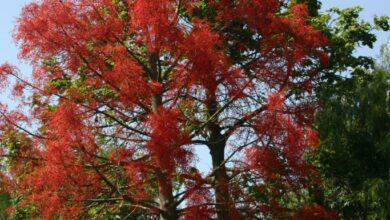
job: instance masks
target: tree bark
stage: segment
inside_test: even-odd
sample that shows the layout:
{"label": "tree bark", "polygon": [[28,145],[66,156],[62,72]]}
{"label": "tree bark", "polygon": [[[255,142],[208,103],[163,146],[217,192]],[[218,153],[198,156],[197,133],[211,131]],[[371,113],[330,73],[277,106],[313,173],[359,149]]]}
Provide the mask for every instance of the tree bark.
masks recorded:
{"label": "tree bark", "polygon": [[[208,141],[208,145],[212,159],[212,164],[214,175],[213,187],[215,192],[215,196],[217,213],[217,219],[222,220],[232,220],[232,212],[234,209],[234,205],[231,199],[230,195],[229,184],[229,180],[224,162],[225,158],[226,138],[221,132],[222,130],[220,126],[217,122],[217,116],[209,124],[207,127],[210,132],[210,137]],[[214,115],[217,111],[217,103],[215,99],[210,102],[208,106],[209,114],[210,116]]]}
{"label": "tree bark", "polygon": [[159,203],[161,212],[160,215],[160,219],[163,220],[177,220],[178,218],[178,213],[176,209],[175,202],[173,197],[171,180],[165,177],[164,174],[160,174],[163,175],[160,177],[158,182],[159,186]]}
{"label": "tree bark", "polygon": [[[157,170],[158,185],[159,197],[160,219],[161,220],[178,220],[178,214],[172,190],[172,184],[171,180],[166,173],[162,170]],[[158,66],[158,53],[155,52],[150,55],[149,60],[150,65],[151,69],[150,79],[158,81],[160,80],[160,74]],[[155,114],[159,114],[158,110],[161,105],[162,107],[162,95],[154,93],[152,97],[152,110]]]}
{"label": "tree bark", "polygon": [[231,207],[232,202],[231,202],[229,189],[228,178],[226,171],[226,167],[223,163],[224,159],[224,155],[225,143],[221,142],[217,144],[210,144],[209,148],[212,159],[212,164],[214,172],[214,181],[213,186],[215,191],[215,195],[217,214],[218,219],[223,220],[227,220],[231,219],[231,213],[230,213],[232,206]]}

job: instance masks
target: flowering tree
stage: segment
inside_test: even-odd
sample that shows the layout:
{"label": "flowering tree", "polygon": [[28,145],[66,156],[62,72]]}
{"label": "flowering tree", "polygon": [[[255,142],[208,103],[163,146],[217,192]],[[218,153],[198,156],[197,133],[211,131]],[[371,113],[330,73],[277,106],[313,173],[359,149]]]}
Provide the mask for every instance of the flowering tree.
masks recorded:
{"label": "flowering tree", "polygon": [[[319,181],[316,171],[303,160],[303,155],[316,145],[316,134],[311,127],[313,110],[312,91],[317,78],[316,68],[327,60],[323,49],[327,39],[307,22],[308,10],[304,4],[293,1],[267,0],[207,1],[171,0],[43,0],[25,5],[14,34],[20,46],[20,57],[29,60],[33,67],[33,81],[26,80],[15,67],[5,64],[0,67],[2,85],[16,81],[13,92],[29,110],[9,111],[5,105],[1,106],[2,153],[9,168],[3,174],[2,180],[10,191],[24,199],[13,208],[29,207],[30,215],[37,215],[47,219],[58,217],[67,219],[92,216],[119,216],[124,218],[197,219],[247,219],[285,217],[301,219],[325,218],[333,217],[317,204],[290,204],[304,195],[303,191]],[[209,148],[213,169],[201,173],[198,169],[196,148]]]}

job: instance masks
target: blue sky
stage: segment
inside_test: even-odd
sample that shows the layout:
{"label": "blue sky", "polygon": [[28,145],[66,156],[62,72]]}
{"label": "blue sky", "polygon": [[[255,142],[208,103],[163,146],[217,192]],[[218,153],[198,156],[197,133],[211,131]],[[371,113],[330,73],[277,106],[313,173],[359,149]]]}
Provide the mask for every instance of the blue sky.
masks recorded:
{"label": "blue sky", "polygon": [[[18,64],[17,55],[18,50],[12,38],[12,31],[16,21],[16,18],[20,12],[22,6],[29,1],[25,0],[14,0],[10,1],[6,1],[2,2],[2,6],[0,8],[0,63],[3,63],[7,61],[14,64]],[[28,71],[27,65],[22,65],[24,66],[20,66],[23,72]]]}
{"label": "blue sky", "polygon": [[[31,68],[25,63],[17,59],[18,49],[12,38],[12,31],[16,21],[16,19],[23,5],[32,1],[30,0],[10,0],[6,1],[3,1],[0,10],[0,63],[9,62],[18,66],[25,77],[31,73]],[[323,9],[325,9],[336,6],[341,8],[355,6],[359,5],[364,8],[362,15],[363,18],[371,21],[374,14],[381,15],[386,15],[390,16],[390,0],[323,0]],[[386,42],[390,35],[390,33],[377,32],[378,40],[375,45],[374,49],[362,48],[358,50],[358,54],[363,54],[369,56],[374,56],[378,55],[380,46]],[[206,170],[211,165],[208,157],[206,148],[203,148],[198,151],[200,158],[201,170]],[[7,93],[0,92],[0,101],[7,100]],[[7,103],[12,105],[11,101],[6,101]]]}

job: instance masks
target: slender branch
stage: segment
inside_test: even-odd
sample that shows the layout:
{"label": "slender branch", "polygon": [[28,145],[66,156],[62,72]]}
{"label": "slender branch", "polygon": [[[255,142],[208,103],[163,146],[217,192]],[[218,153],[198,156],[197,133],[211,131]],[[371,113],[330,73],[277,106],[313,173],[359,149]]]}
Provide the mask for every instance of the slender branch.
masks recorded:
{"label": "slender branch", "polygon": [[36,134],[20,126],[16,123],[14,122],[5,115],[4,112],[0,111],[0,114],[4,117],[6,121],[13,125],[15,127],[26,133],[27,133],[27,134],[40,139],[47,139],[47,138],[38,134]]}

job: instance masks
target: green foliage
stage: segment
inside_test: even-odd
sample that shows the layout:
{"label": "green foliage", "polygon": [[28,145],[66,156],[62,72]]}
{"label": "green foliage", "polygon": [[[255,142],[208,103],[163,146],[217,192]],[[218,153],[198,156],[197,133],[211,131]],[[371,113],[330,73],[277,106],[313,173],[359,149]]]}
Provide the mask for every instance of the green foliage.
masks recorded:
{"label": "green foliage", "polygon": [[389,17],[387,16],[374,16],[374,22],[375,26],[377,29],[381,29],[385,31],[389,31],[390,29],[389,21]]}
{"label": "green foliage", "polygon": [[373,57],[361,56],[356,54],[357,47],[366,46],[372,48],[376,40],[374,30],[388,30],[388,18],[383,16],[381,17],[374,17],[373,23],[363,20],[358,16],[362,10],[361,6],[343,9],[331,8],[326,12],[310,18],[310,22],[318,29],[322,31],[328,38],[329,44],[326,51],[329,55],[329,62],[319,67],[322,74],[316,93],[320,100],[327,101],[334,92],[333,89],[341,88],[339,90],[348,89],[344,87],[353,84],[354,80],[348,79],[352,76],[359,76],[360,81],[368,77],[365,70],[372,69],[375,63]]}
{"label": "green foliage", "polygon": [[364,78],[356,76],[346,79],[336,87],[328,88],[318,95],[324,105],[317,116],[317,124],[321,141],[316,163],[326,180],[325,199],[327,205],[340,211],[346,219],[365,217],[376,219],[377,215],[386,218],[390,217],[390,211],[387,207],[386,196],[390,191],[389,183],[390,161],[390,102],[389,98],[390,86],[389,82],[390,76],[388,71],[376,70],[372,72],[367,72]]}
{"label": "green foliage", "polygon": [[390,159],[390,111],[389,92],[390,88],[388,66],[388,56],[387,47],[382,48],[382,61],[377,70],[371,71],[375,66],[374,58],[356,55],[356,48],[366,46],[372,48],[376,38],[374,30],[389,30],[388,17],[379,17],[375,16],[372,23],[363,20],[358,17],[363,8],[357,7],[344,9],[332,8],[327,12],[311,18],[311,22],[319,29],[328,36],[329,43],[328,52],[330,56],[329,63],[321,67],[323,74],[319,85],[316,94],[320,102],[321,108],[317,115],[316,124],[320,138],[320,146],[314,161],[324,178],[324,183],[322,190],[322,195],[315,196],[318,203],[339,212],[344,219],[388,219],[390,212],[388,206]]}
{"label": "green foliage", "polygon": [[32,219],[36,219],[32,217],[37,211],[37,208],[32,205],[23,205],[22,207],[21,202],[22,204],[24,200],[23,196],[17,195],[13,194],[15,195],[11,195],[9,202],[12,205],[13,209],[9,214],[6,219],[13,220]]}
{"label": "green foliage", "polygon": [[0,194],[0,220],[4,220],[7,219],[6,211],[7,209],[11,204],[10,199],[11,199],[9,194],[7,193],[4,193]]}
{"label": "green foliage", "polygon": [[372,48],[377,36],[372,32],[379,29],[388,30],[388,17],[374,17],[374,23],[362,20],[359,15],[363,8],[359,7],[353,7],[344,9],[334,8],[329,9],[328,11],[315,17],[310,20],[316,28],[320,30],[327,35],[329,42],[328,51],[327,51],[330,56],[329,63],[326,65],[322,66],[323,78],[322,83],[329,84],[337,83],[338,81],[342,80],[340,73],[363,74],[363,69],[371,69],[374,65],[373,58],[369,57],[356,55],[356,49],[361,46],[367,46]]}

